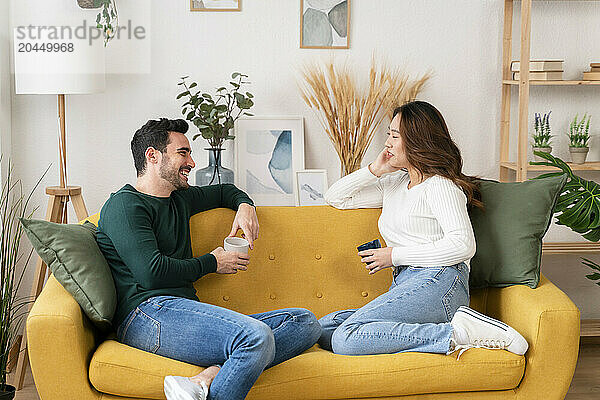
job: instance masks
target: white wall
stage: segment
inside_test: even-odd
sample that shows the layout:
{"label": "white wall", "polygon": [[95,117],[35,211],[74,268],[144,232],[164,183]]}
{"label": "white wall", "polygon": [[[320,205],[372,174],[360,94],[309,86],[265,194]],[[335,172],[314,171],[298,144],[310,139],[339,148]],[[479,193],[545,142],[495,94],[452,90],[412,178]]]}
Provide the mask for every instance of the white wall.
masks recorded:
{"label": "white wall", "polygon": [[[3,160],[10,155],[11,143],[11,102],[12,98],[11,79],[10,45],[11,40],[9,35],[10,29],[10,2],[0,2],[0,154],[4,155]],[[0,175],[2,178],[0,182],[4,182],[6,174],[6,168],[7,162],[2,162]]]}
{"label": "white wall", "polygon": [[[133,132],[147,120],[161,116],[176,117],[180,115],[177,84],[179,76],[190,75],[203,88],[210,90],[227,81],[231,72],[240,71],[250,75],[256,105],[252,111],[257,115],[301,115],[305,117],[306,168],[327,168],[330,183],[339,178],[339,162],[333,148],[313,113],[303,102],[298,91],[299,70],[305,63],[331,59],[351,63],[361,73],[367,71],[373,53],[394,65],[402,66],[414,76],[432,68],[434,75],[420,98],[432,102],[441,110],[463,154],[466,173],[497,179],[503,12],[503,0],[453,0],[443,1],[353,0],[351,7],[350,50],[312,50],[299,48],[299,2],[294,0],[243,0],[243,12],[189,12],[189,1],[156,0],[150,1],[118,0],[121,24],[140,14],[141,6],[151,14],[151,43],[150,72],[146,74],[113,74],[108,76],[106,93],[96,95],[71,96],[67,98],[69,182],[83,186],[87,206],[91,213],[98,211],[110,193],[136,178],[128,146]],[[566,77],[574,76],[600,53],[600,43],[592,38],[600,37],[600,4],[592,2],[535,2],[531,55],[542,58],[565,58]],[[17,167],[30,187],[49,163],[55,164],[44,185],[56,184],[58,180],[56,132],[56,99],[52,96],[12,96],[12,150]],[[531,112],[552,108],[555,133],[565,126],[567,119],[573,112],[587,110],[600,118],[598,88],[532,88]],[[552,278],[567,291],[585,292],[587,297],[575,299],[585,317],[600,318],[600,288],[586,281],[576,257],[546,258],[543,263],[552,267]],[[12,0],[12,25],[29,24],[59,10],[62,18],[94,17],[96,13],[77,9],[75,0],[38,0],[26,2]],[[140,59],[108,47],[108,63],[122,67],[135,64]],[[192,144],[197,166],[206,166],[205,142],[197,141]],[[383,145],[384,135],[379,133],[365,159],[370,160]],[[568,232],[552,229],[553,240],[572,240]],[[600,159],[600,142],[594,142],[590,159]],[[45,208],[46,198],[41,189],[35,197],[36,203]],[[520,16],[517,9],[514,18],[517,29]],[[513,54],[518,57],[517,39]],[[563,148],[556,153],[565,156]],[[44,217],[41,209],[36,216]]]}

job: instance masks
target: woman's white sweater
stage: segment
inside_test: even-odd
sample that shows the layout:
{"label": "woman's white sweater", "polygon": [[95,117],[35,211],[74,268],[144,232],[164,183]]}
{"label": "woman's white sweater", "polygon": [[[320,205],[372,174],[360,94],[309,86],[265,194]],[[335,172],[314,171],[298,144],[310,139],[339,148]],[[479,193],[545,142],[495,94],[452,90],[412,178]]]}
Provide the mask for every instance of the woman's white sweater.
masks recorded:
{"label": "woman's white sweater", "polygon": [[378,178],[366,167],[346,176],[334,183],[324,195],[327,203],[339,209],[366,208],[383,208],[378,223],[379,230],[388,247],[392,247],[392,261],[395,266],[407,265],[428,267],[453,265],[464,261],[468,266],[476,248],[474,235],[467,211],[467,198],[461,189],[449,179],[435,175],[408,190],[410,179],[407,171],[388,174]]}

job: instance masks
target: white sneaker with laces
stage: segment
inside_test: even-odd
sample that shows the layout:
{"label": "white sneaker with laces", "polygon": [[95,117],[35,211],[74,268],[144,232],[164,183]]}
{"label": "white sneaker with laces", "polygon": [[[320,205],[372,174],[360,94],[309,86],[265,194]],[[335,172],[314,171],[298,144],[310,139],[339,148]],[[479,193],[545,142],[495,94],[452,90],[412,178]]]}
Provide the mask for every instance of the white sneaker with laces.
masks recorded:
{"label": "white sneaker with laces", "polygon": [[188,377],[176,376],[166,376],[164,380],[164,390],[167,400],[206,400],[208,395],[208,386],[203,382],[199,385],[191,381]]}
{"label": "white sneaker with laces", "polygon": [[460,350],[459,357],[467,350],[471,348],[504,349],[519,355],[524,355],[528,348],[528,342],[515,329],[500,321],[480,313],[466,306],[460,306],[452,319],[451,324],[456,331],[452,340],[452,347],[448,354]]}

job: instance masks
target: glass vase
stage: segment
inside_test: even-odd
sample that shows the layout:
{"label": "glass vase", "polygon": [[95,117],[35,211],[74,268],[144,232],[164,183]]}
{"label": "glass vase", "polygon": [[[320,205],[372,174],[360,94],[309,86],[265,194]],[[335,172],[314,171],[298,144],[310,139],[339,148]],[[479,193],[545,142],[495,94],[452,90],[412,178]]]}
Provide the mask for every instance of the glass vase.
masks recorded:
{"label": "glass vase", "polygon": [[221,163],[222,148],[205,148],[209,153],[209,164],[207,167],[200,169],[196,172],[196,186],[204,186],[229,183],[234,184],[234,172],[231,170],[222,166]]}

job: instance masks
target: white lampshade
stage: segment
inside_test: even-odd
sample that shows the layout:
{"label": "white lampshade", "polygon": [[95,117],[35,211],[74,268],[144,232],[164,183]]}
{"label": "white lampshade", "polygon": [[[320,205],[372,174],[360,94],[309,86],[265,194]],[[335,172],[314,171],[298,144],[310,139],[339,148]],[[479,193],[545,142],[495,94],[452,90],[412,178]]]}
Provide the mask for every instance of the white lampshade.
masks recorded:
{"label": "white lampshade", "polygon": [[[89,40],[89,36],[83,39],[76,38],[74,34],[70,39],[65,31],[63,39],[49,38],[52,33],[50,29],[34,30],[35,34],[30,36],[26,29],[14,28],[14,45],[15,89],[17,94],[84,94],[102,92],[105,88],[105,62],[103,39]],[[57,46],[63,45],[61,50],[55,51]],[[45,51],[38,50],[45,44]],[[48,46],[52,46],[53,51],[48,51]],[[38,51],[32,50],[37,46]],[[72,46],[72,51],[68,51]]]}

